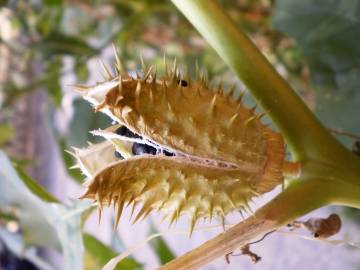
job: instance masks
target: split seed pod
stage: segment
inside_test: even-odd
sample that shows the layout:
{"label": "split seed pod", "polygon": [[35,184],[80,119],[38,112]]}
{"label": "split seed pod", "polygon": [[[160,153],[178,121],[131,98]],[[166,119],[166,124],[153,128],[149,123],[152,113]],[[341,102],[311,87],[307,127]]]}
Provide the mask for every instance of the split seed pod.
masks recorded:
{"label": "split seed pod", "polygon": [[[155,70],[145,68],[137,78],[133,78],[122,71],[119,60],[117,66],[118,75],[114,77],[108,72],[106,81],[91,87],[76,87],[82,95],[95,106],[95,110],[103,112],[141,138],[141,142],[160,149],[166,149],[172,152],[175,156],[155,155],[143,155],[134,157],[130,154],[120,161],[113,158],[107,159],[107,163],[86,173],[91,179],[87,183],[87,192],[81,197],[96,200],[101,207],[113,204],[117,207],[116,221],[119,221],[123,208],[130,205],[142,207],[135,217],[134,221],[144,218],[152,211],[161,211],[173,224],[182,214],[187,214],[191,220],[191,232],[198,219],[216,217],[223,220],[228,213],[237,210],[248,210],[248,203],[252,197],[260,195],[271,190],[283,181],[284,143],[281,135],[273,131],[260,122],[261,115],[256,114],[255,109],[248,109],[237,99],[220,88],[210,89],[203,76],[194,81],[182,78],[175,64],[171,72],[166,68],[163,78],[157,79]],[[107,130],[94,132],[112,142],[101,146],[119,150],[129,148],[119,146],[139,139],[126,138],[114,133],[115,127],[111,127]],[[87,150],[77,150],[77,158],[83,171],[86,158],[93,159],[95,155],[84,157],[85,152],[97,151],[94,145]]]}

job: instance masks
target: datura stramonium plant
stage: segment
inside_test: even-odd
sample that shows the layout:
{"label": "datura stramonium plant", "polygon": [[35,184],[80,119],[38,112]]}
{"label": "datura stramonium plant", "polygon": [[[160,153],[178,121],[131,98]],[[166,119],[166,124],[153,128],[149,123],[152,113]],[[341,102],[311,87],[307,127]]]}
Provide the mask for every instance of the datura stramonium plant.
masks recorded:
{"label": "datura stramonium plant", "polygon": [[163,77],[159,79],[154,69],[143,66],[143,71],[134,78],[124,71],[117,55],[116,67],[117,75],[113,77],[105,67],[106,81],[89,87],[77,86],[82,96],[94,106],[96,111],[100,111],[108,115],[117,124],[104,130],[92,131],[96,135],[103,136],[106,140],[102,143],[90,145],[87,149],[74,149],[78,165],[88,178],[86,184],[87,192],[81,197],[92,199],[98,203],[100,211],[104,207],[113,204],[116,209],[116,226],[124,207],[131,206],[133,210],[139,208],[133,222],[145,217],[152,211],[161,211],[171,224],[184,214],[189,216],[191,221],[191,232],[199,218],[209,219],[220,218],[223,222],[226,215],[231,212],[249,210],[248,204],[251,199],[271,190],[282,182],[283,176],[285,150],[282,136],[260,122],[261,115],[256,113],[254,108],[248,110],[241,102],[241,96],[236,99],[231,91],[224,91],[221,86],[211,89],[204,76],[197,74],[196,80],[181,76],[175,62],[171,71],[166,67]]}

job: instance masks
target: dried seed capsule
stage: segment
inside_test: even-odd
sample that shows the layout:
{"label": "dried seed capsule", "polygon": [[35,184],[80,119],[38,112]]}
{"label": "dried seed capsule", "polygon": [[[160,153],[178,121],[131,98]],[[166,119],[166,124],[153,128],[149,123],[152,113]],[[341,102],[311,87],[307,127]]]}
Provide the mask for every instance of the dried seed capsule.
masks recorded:
{"label": "dried seed capsule", "polygon": [[[144,77],[136,79],[123,75],[92,87],[80,89],[85,99],[93,103],[97,110],[102,111],[137,135],[149,140],[149,144],[133,143],[132,151],[135,155],[152,154],[147,156],[128,157],[123,161],[110,164],[94,174],[92,181],[88,183],[87,192],[83,197],[96,199],[101,206],[113,203],[118,206],[118,218],[125,204],[142,203],[143,207],[138,214],[135,221],[154,210],[162,211],[173,223],[182,213],[190,216],[192,229],[199,218],[211,218],[215,216],[222,218],[231,211],[249,209],[248,203],[251,198],[271,190],[282,182],[285,150],[282,136],[261,123],[261,115],[257,115],[254,109],[248,109],[242,104],[240,99],[235,99],[220,88],[212,91],[203,77],[193,82],[181,80],[176,66],[170,75],[167,70],[163,79],[157,79],[156,75],[143,70]],[[157,149],[151,145],[159,145],[159,149],[171,149],[178,154],[163,150],[163,155],[157,155]],[[127,133],[124,128],[118,132]],[[181,87],[187,87],[185,92]]]}

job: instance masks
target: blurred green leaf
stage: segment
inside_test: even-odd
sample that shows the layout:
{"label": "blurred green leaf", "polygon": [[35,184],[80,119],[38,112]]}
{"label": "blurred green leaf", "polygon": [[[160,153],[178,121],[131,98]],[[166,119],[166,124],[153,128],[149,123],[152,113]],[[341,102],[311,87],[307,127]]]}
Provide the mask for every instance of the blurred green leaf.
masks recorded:
{"label": "blurred green leaf", "polygon": [[51,194],[39,184],[28,175],[26,173],[20,166],[15,166],[15,168],[20,178],[29,190],[38,197],[42,199],[43,201],[47,202],[60,203],[60,201]]}
{"label": "blurred green leaf", "polygon": [[89,76],[89,71],[87,65],[81,61],[76,61],[75,66],[75,71],[78,81],[83,82],[87,80]]}
{"label": "blurred green leaf", "polygon": [[0,220],[4,221],[17,220],[17,218],[14,213],[13,214],[10,209],[10,212],[9,209],[4,209],[6,210],[1,209],[1,205],[0,207]]}
{"label": "blurred green leaf", "polygon": [[[165,241],[161,236],[160,236],[153,239],[149,242],[154,251],[162,265],[176,258],[176,257],[173,253],[170,248]],[[151,227],[151,233],[157,233],[157,232],[154,227]]]}
{"label": "blurred green leaf", "polygon": [[312,76],[315,83],[332,90],[347,91],[355,91],[360,88],[360,67],[359,63],[360,55],[360,47],[355,37],[360,37],[360,5],[358,0],[352,0],[342,1],[334,0],[320,1],[306,0],[302,1],[294,0],[277,0],[275,4],[273,24],[276,28],[295,39],[302,53],[305,57],[310,67]]}
{"label": "blurred green leaf", "polygon": [[17,209],[16,214],[20,222],[23,227],[25,240],[26,244],[35,244],[49,246],[60,249],[59,240],[56,235],[55,230],[44,217],[50,209],[45,202],[41,200],[30,191],[25,184],[19,177],[6,155],[0,150],[0,189],[3,193],[0,197],[0,206]]}
{"label": "blurred green leaf", "polygon": [[[360,91],[356,91],[349,93],[337,93],[325,91],[318,91],[316,97],[316,109],[315,111],[317,115],[325,124],[327,126],[331,128],[340,130],[344,130],[348,132],[360,135],[360,127],[359,123],[360,109]],[[336,136],[351,149],[354,139],[343,136]]]}
{"label": "blurred green leaf", "polygon": [[60,105],[62,98],[62,91],[60,83],[61,76],[62,76],[61,72],[62,66],[61,58],[56,58],[45,67],[45,72],[42,74],[40,74],[27,83],[26,86],[19,88],[12,82],[6,83],[3,89],[6,94],[6,98],[4,103],[4,107],[9,106],[21,96],[28,93],[36,90],[45,86],[51,98],[55,105]]}
{"label": "blurred green leaf", "polygon": [[66,9],[60,5],[64,2],[60,0],[59,1],[55,0],[49,0],[44,2],[42,8],[38,11],[40,11],[34,19],[34,26],[38,34],[43,38],[49,35],[54,32],[62,32],[61,27],[62,20]]}
{"label": "blurred green leaf", "polygon": [[62,54],[68,55],[83,56],[90,56],[96,54],[98,51],[87,44],[87,43],[80,39],[75,37],[66,35],[59,33],[54,32],[48,36],[43,40],[33,44],[31,49],[35,50],[40,51],[46,55],[50,56]]}
{"label": "blurred green leaf", "polygon": [[70,146],[66,143],[65,139],[59,139],[59,147],[64,163],[65,166],[69,175],[70,176],[77,182],[81,185],[84,181],[84,175],[82,175],[80,170],[78,169],[71,169],[72,166],[74,166],[76,161],[75,160],[66,150],[70,150]]}
{"label": "blurred green leaf", "polygon": [[122,1],[114,1],[114,7],[116,11],[118,16],[124,17],[125,16],[129,16],[132,12],[133,14],[133,10],[129,4],[129,1],[126,1],[126,3],[122,3]]}
{"label": "blurred green leaf", "polygon": [[79,99],[75,101],[73,106],[75,111],[74,116],[70,124],[69,131],[66,139],[69,145],[79,147],[83,147],[87,146],[87,142],[90,141],[96,143],[102,139],[97,136],[93,136],[88,132],[97,129],[103,129],[111,125],[111,119],[103,113],[95,113],[93,109],[89,103],[83,99]]}
{"label": "blurred green leaf", "polygon": [[56,6],[61,5],[63,1],[61,0],[43,0],[43,2],[45,5]]}
{"label": "blurred green leaf", "polygon": [[64,262],[63,269],[83,269],[83,247],[81,234],[80,217],[81,213],[90,207],[90,203],[85,201],[73,203],[66,205],[46,202],[35,195],[31,191],[22,181],[4,152],[0,151],[0,191],[1,189],[0,203],[1,207],[14,209],[22,229],[24,240],[24,245],[28,246],[33,245],[49,247],[63,252]]}
{"label": "blurred green leaf", "polygon": [[0,124],[0,147],[4,145],[7,141],[15,135],[15,130],[8,124]]}
{"label": "blurred green leaf", "polygon": [[36,27],[38,33],[42,36],[46,36],[50,34],[52,32],[55,25],[53,12],[51,12],[51,10],[47,8],[46,11],[48,12],[44,12],[37,18],[37,22]]}
{"label": "blurred green leaf", "polygon": [[61,76],[62,62],[60,57],[53,61],[52,61],[48,67],[47,72],[47,76],[44,82],[48,90],[48,92],[50,96],[55,104],[55,105],[59,105],[61,104],[62,96],[62,91],[60,83]]}
{"label": "blurred green leaf", "polygon": [[[101,269],[109,260],[118,255],[114,251],[90,234],[84,233],[83,237],[85,249],[85,270],[96,270]],[[129,258],[126,258],[119,262],[115,269],[120,270],[133,270],[142,268],[140,264],[134,260]]]}

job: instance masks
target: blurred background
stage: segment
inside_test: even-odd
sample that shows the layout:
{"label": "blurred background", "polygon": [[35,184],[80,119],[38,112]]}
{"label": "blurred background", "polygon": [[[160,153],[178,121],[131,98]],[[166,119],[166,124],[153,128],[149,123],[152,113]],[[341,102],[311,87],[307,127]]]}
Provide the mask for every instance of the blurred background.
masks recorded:
{"label": "blurred background", "polygon": [[[154,214],[144,221],[133,225],[128,220],[126,211],[117,230],[113,230],[113,209],[105,210],[100,226],[91,202],[78,200],[84,190],[81,185],[85,179],[78,170],[69,170],[74,163],[73,157],[64,151],[74,146],[80,148],[99,139],[88,132],[111,125],[110,119],[99,113],[94,113],[90,105],[81,99],[71,86],[75,84],[91,85],[103,80],[100,59],[111,68],[114,58],[111,44],[116,44],[127,70],[135,72],[140,69],[140,54],[147,63],[156,64],[161,74],[164,53],[170,60],[176,57],[182,69],[194,74],[196,62],[215,81],[223,81],[226,87],[236,83],[237,91],[246,90],[217,55],[168,0],[94,0],[90,1],[78,0],[0,0],[0,265],[0,269],[101,269],[111,258],[137,244],[131,256],[120,263],[117,269],[152,269],[199,245],[222,231],[220,222],[215,222],[216,229],[204,229],[210,224],[199,224],[191,239],[187,236],[188,222],[186,217],[169,230],[166,222],[160,223],[161,216]],[[245,30],[282,76],[289,81],[308,105],[328,127],[344,133],[360,134],[360,46],[358,40],[360,36],[360,0],[354,0],[302,0],[223,0],[219,2],[234,21]],[[360,250],[346,245],[333,245],[278,233],[274,233],[252,248],[263,259],[255,266],[246,256],[230,257],[230,265],[223,257],[203,269],[341,269],[360,269]],[[326,207],[313,212],[310,216],[326,217],[331,213],[338,213],[343,219],[342,231],[335,238],[360,243],[360,212],[354,209],[339,207]],[[335,134],[347,147],[355,149],[356,138]],[[253,210],[278,193],[278,189],[253,203]],[[165,232],[163,236],[146,243],[145,238],[156,231]],[[239,222],[241,216],[234,214],[227,219],[228,224]],[[246,104],[255,104],[247,93]],[[309,232],[299,230],[295,233],[310,236]]]}

